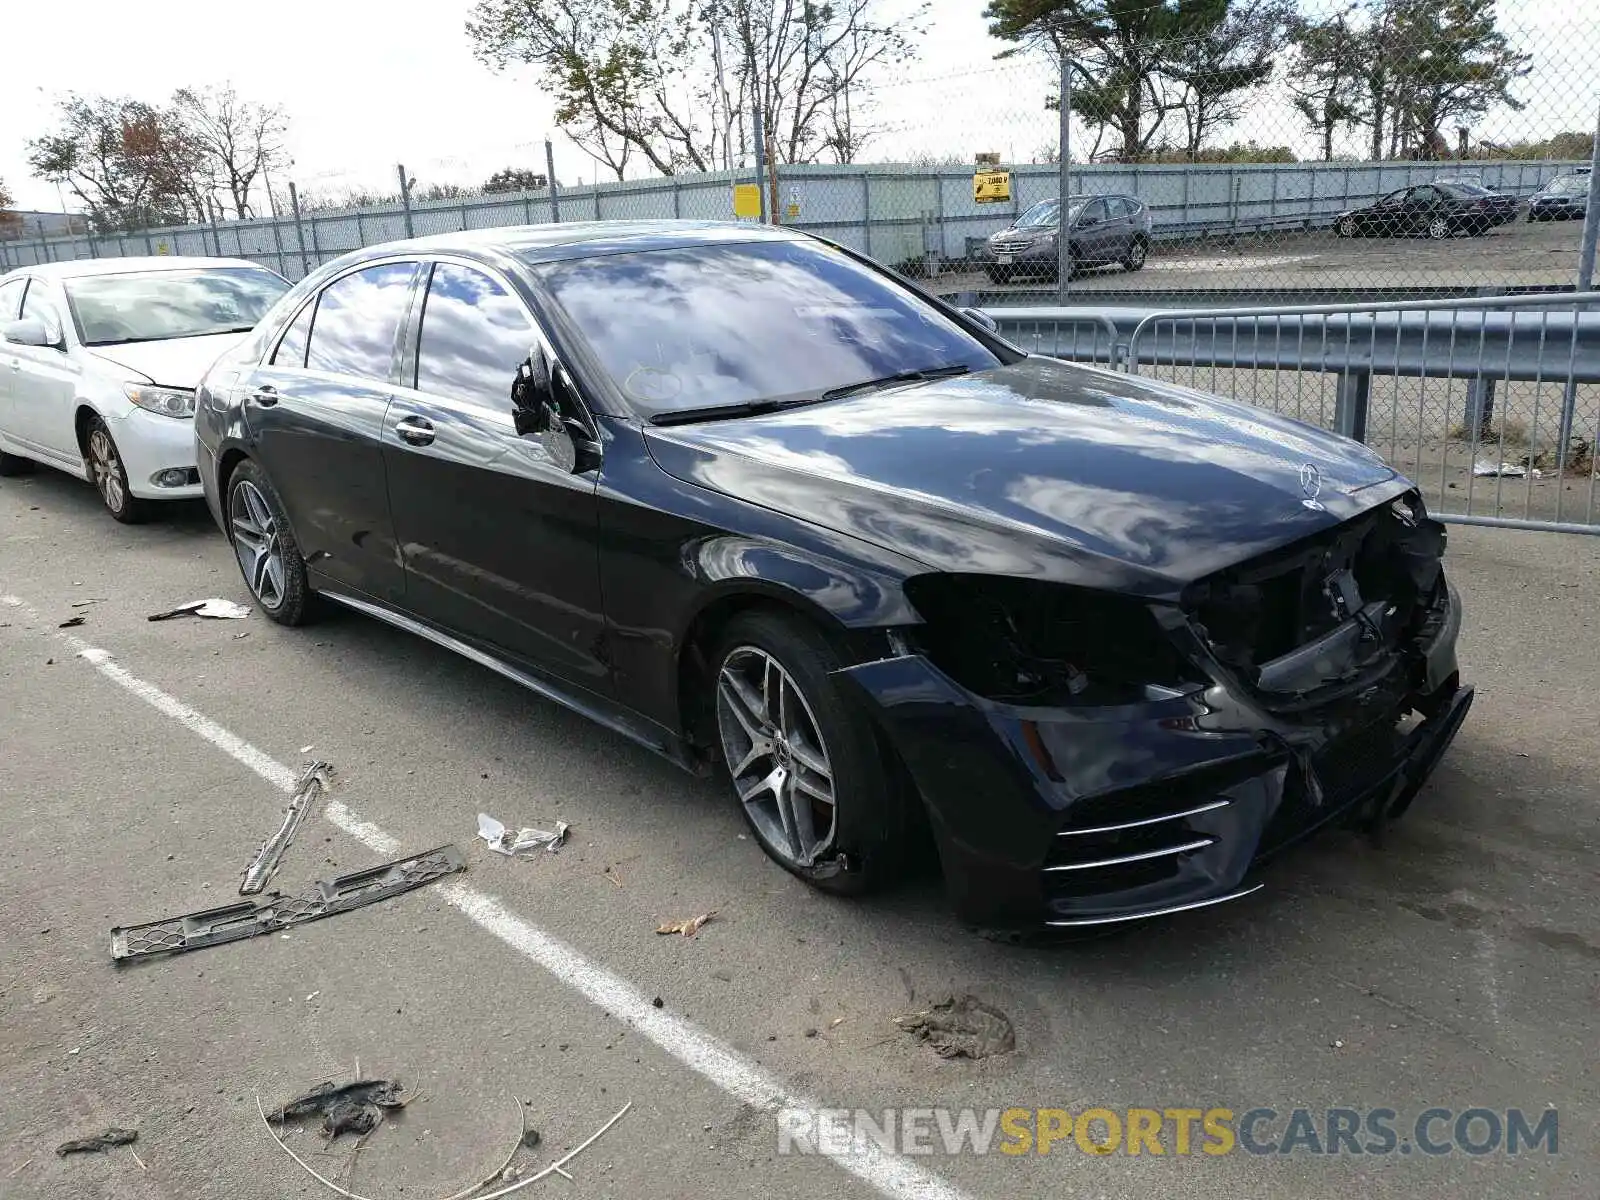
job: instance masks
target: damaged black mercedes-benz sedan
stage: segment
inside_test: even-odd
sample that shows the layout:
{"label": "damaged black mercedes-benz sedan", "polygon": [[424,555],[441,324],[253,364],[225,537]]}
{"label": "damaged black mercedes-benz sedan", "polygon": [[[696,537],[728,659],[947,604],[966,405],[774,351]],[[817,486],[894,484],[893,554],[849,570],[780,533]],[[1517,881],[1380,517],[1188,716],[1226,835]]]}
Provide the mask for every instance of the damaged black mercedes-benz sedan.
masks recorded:
{"label": "damaged black mercedes-benz sedan", "polygon": [[1403,812],[1454,736],[1472,700],[1455,664],[1461,607],[1440,566],[1446,537],[1412,485],[1361,445],[1291,420],[1179,387],[1023,353],[997,336],[980,315],[953,310],[842,248],[785,231],[707,223],[625,223],[495,230],[377,246],[329,264],[303,281],[201,387],[196,424],[204,488],[259,604],[275,621],[299,625],[325,597],[438,641],[691,767],[719,766],[762,848],[786,869],[830,891],[853,892],[891,878],[925,815],[960,914],[985,928],[1092,927],[1201,907],[1247,894],[1262,858],[1334,821],[1381,823]]}

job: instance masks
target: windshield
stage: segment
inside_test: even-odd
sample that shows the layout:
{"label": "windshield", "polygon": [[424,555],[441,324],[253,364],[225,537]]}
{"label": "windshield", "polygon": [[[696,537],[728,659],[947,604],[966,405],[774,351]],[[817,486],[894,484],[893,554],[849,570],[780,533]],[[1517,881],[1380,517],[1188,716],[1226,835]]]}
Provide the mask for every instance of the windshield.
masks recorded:
{"label": "windshield", "polygon": [[824,243],[782,241],[651,250],[536,265],[536,269],[621,393],[645,416],[784,398],[818,399],[824,392],[905,372],[961,367],[976,371],[998,366],[1000,361],[981,341],[911,292]]}
{"label": "windshield", "polygon": [[1574,193],[1587,191],[1589,181],[1587,176],[1577,175],[1558,176],[1546,185],[1545,191],[1553,193]]}
{"label": "windshield", "polygon": [[1453,181],[1436,184],[1445,193],[1459,196],[1478,197],[1494,195],[1490,190],[1479,185],[1467,182],[1457,182]]}
{"label": "windshield", "polygon": [[[1052,199],[1035,203],[1017,217],[1014,228],[1054,227],[1058,225],[1059,200]],[[1069,221],[1075,221],[1087,201],[1087,197],[1072,196],[1069,201]]]}
{"label": "windshield", "polygon": [[289,284],[271,271],[249,267],[222,267],[191,270],[169,270],[81,277],[64,281],[68,301],[83,344],[90,346],[172,339],[251,330],[272,304],[289,288]]}

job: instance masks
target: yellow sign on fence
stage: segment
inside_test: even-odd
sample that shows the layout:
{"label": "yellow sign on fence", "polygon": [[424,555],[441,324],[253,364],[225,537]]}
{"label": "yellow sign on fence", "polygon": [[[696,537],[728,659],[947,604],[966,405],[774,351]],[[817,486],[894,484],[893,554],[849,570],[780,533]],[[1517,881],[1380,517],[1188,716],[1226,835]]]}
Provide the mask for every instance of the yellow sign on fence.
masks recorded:
{"label": "yellow sign on fence", "polygon": [[973,200],[978,203],[1010,202],[1011,197],[1011,179],[1010,172],[1005,170],[977,170],[973,177]]}
{"label": "yellow sign on fence", "polygon": [[736,218],[759,218],[761,214],[761,193],[760,186],[756,184],[735,184],[733,188],[733,213]]}

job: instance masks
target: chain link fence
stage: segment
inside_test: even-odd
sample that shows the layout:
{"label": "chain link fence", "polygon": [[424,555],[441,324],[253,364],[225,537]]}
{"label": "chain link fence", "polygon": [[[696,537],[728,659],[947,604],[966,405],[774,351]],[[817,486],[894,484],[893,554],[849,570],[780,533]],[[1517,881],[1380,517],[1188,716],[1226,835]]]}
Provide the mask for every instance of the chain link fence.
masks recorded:
{"label": "chain link fence", "polygon": [[[1594,260],[1583,240],[1594,164],[1600,13],[1577,6],[1496,6],[1489,0],[1364,0],[1342,6],[1235,0],[1220,23],[1127,39],[1113,20],[1019,29],[1012,58],[976,58],[965,69],[918,75],[915,62],[858,98],[856,162],[832,164],[786,162],[787,128],[738,139],[754,152],[727,171],[621,181],[557,179],[545,142],[519,143],[493,177],[459,159],[345,170],[272,186],[274,218],[69,238],[42,237],[25,227],[0,247],[0,268],[86,256],[217,254],[255,259],[293,278],[351,249],[410,236],[547,221],[735,218],[767,220],[833,238],[925,280],[933,290],[991,303],[1060,303],[1067,297],[1257,303],[1392,299],[1545,291],[1579,286]],[[1064,185],[1071,199],[1064,257],[1057,200]]]}

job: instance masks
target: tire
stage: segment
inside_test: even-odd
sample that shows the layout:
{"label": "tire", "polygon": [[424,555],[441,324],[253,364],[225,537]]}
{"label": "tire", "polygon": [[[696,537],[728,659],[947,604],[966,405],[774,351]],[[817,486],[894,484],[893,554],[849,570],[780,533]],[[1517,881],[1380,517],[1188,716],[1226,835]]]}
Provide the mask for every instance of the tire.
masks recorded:
{"label": "tire", "polygon": [[125,467],[109,429],[100,417],[91,415],[84,428],[85,465],[90,481],[97,489],[106,508],[113,518],[124,524],[137,524],[148,520],[151,514],[151,503],[132,496]]}
{"label": "tire", "polygon": [[1145,266],[1148,253],[1148,243],[1143,237],[1136,237],[1131,241],[1126,255],[1122,261],[1123,268],[1129,272],[1135,272],[1140,270]]}
{"label": "tire", "polygon": [[36,465],[34,460],[0,451],[0,477],[14,477],[26,475],[32,473]]}
{"label": "tire", "polygon": [[1353,219],[1346,217],[1337,221],[1334,227],[1335,235],[1342,238],[1353,238],[1356,234],[1356,227]]}
{"label": "tire", "polygon": [[[735,617],[718,641],[709,686],[721,752],[734,799],[762,850],[783,868],[822,891],[854,896],[882,886],[898,876],[911,838],[906,795],[894,779],[867,717],[830,674],[848,661],[819,629],[788,614],[759,610]],[[781,724],[774,720],[775,692],[782,692]],[[812,793],[820,787],[832,796],[831,803]]]}
{"label": "tire", "polygon": [[1430,240],[1442,240],[1449,237],[1452,231],[1450,223],[1445,217],[1436,217],[1431,219],[1425,229],[1426,235]]}
{"label": "tire", "polygon": [[237,466],[229,480],[225,509],[229,537],[245,583],[258,607],[275,623],[292,627],[304,624],[316,614],[315,596],[308,584],[307,569],[280,498],[263,471],[255,462],[246,459]]}

